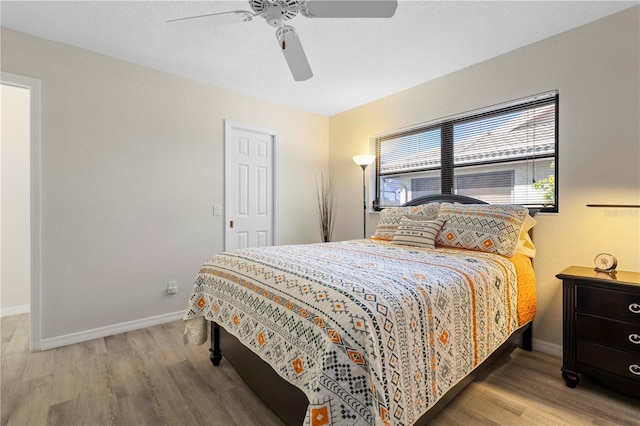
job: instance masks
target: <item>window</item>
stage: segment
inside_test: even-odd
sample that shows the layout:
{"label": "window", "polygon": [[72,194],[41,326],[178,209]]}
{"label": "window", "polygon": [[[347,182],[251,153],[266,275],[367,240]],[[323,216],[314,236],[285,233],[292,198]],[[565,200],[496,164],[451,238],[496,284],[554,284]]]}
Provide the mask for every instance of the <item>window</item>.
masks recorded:
{"label": "window", "polygon": [[508,170],[492,172],[463,174],[455,176],[456,185],[455,186],[457,194],[469,196],[489,201],[493,198],[497,202],[511,196],[514,187],[515,177],[515,170]]}
{"label": "window", "polygon": [[467,195],[492,203],[519,204],[549,212],[557,212],[558,199],[556,183],[557,168],[558,110],[558,93],[555,91],[491,108],[453,117],[374,137],[376,157],[376,199],[373,206],[377,210],[403,204],[417,197],[437,193]]}

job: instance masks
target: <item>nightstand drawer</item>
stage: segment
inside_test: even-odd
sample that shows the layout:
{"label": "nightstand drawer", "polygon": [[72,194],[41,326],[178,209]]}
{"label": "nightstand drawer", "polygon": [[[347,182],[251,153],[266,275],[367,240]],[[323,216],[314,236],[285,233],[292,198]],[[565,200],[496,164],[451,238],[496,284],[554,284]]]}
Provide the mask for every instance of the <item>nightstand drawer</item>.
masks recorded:
{"label": "nightstand drawer", "polygon": [[640,324],[640,294],[636,294],[620,291],[578,285],[576,290],[577,294],[577,308],[579,312],[590,313],[635,324]]}
{"label": "nightstand drawer", "polygon": [[625,351],[638,353],[640,356],[640,325],[612,320],[586,314],[577,314],[577,321],[576,326],[577,336],[596,341],[605,346],[612,346]]}
{"label": "nightstand drawer", "polygon": [[640,382],[640,355],[607,348],[603,346],[578,339],[577,344],[577,362],[601,369],[632,380]]}
{"label": "nightstand drawer", "polygon": [[575,387],[580,381],[580,374],[591,375],[622,392],[640,399],[640,273],[624,271],[608,274],[604,274],[587,267],[570,266],[556,276],[562,280],[563,324],[563,364],[561,370],[563,379],[569,387]]}

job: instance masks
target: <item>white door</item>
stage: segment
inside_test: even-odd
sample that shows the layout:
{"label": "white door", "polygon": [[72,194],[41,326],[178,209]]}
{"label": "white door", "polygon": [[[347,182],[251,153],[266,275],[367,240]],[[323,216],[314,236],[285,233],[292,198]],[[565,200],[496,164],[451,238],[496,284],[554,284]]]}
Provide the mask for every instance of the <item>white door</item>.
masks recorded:
{"label": "white door", "polygon": [[267,246],[277,244],[276,223],[277,154],[278,132],[253,126],[233,122],[225,120],[226,170],[225,197],[225,251],[240,248]]}

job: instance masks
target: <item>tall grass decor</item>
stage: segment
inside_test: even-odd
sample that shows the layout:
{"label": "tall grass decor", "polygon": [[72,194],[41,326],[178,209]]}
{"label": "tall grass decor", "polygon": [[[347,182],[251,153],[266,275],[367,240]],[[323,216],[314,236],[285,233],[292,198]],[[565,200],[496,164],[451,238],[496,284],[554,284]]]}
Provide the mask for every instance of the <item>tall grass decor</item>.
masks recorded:
{"label": "tall grass decor", "polygon": [[333,171],[326,172],[322,171],[319,178],[315,179],[314,193],[316,201],[316,205],[315,216],[317,225],[323,242],[330,242],[332,237],[337,206],[336,202],[337,194],[334,183]]}

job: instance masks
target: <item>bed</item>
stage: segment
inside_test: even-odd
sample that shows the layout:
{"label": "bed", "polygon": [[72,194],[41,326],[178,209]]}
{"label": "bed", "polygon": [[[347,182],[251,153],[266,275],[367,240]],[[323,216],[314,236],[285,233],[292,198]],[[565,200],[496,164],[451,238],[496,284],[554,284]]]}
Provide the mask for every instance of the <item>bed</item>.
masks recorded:
{"label": "bed", "polygon": [[518,206],[494,206],[469,197],[440,196],[419,198],[382,216],[375,235],[369,239],[291,246],[278,246],[238,250],[213,256],[200,269],[185,317],[185,341],[201,344],[211,338],[210,359],[215,366],[224,358],[281,419],[288,425],[402,425],[425,424],[519,335],[524,349],[531,350],[532,321],[535,314],[535,279],[531,265],[532,245],[529,235],[534,213]]}

